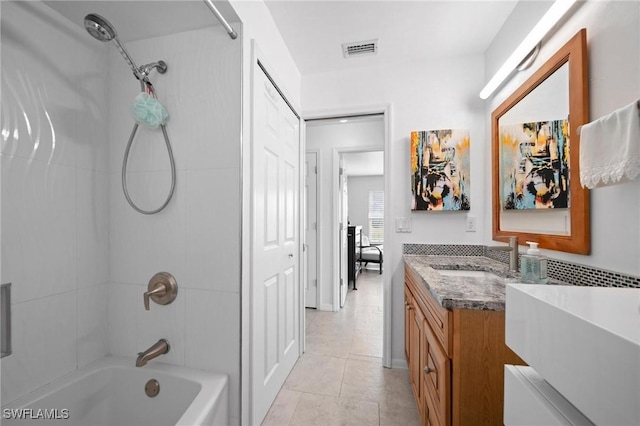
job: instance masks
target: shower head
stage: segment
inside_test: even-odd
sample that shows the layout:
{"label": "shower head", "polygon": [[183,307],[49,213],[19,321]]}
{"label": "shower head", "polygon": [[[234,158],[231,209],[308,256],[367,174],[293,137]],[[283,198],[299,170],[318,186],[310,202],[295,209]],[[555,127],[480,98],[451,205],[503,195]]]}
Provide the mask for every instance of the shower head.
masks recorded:
{"label": "shower head", "polygon": [[130,67],[134,75],[142,83],[143,80],[148,82],[145,75],[143,75],[141,70],[137,66],[122,44],[119,41],[114,27],[106,19],[99,15],[91,13],[85,16],[84,21],[85,27],[89,34],[98,40],[104,42],[113,42],[120,53]]}
{"label": "shower head", "polygon": [[113,26],[104,18],[99,15],[95,14],[89,14],[85,16],[84,21],[85,28],[89,33],[93,37],[100,41],[106,42],[114,40],[117,40],[117,35],[115,30]]}

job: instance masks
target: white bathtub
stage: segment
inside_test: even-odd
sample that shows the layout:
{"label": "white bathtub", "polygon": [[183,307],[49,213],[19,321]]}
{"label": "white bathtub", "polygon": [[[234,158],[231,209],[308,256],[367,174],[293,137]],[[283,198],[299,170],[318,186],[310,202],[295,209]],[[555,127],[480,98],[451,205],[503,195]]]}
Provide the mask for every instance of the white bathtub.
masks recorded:
{"label": "white bathtub", "polygon": [[[221,374],[164,364],[155,360],[140,368],[135,367],[135,358],[105,357],[42,388],[2,407],[1,426],[25,425],[114,426],[207,425],[228,425],[228,375]],[[156,379],[160,385],[160,391],[156,397],[148,397],[145,392],[145,385],[149,379]],[[20,415],[24,418],[16,419]]]}

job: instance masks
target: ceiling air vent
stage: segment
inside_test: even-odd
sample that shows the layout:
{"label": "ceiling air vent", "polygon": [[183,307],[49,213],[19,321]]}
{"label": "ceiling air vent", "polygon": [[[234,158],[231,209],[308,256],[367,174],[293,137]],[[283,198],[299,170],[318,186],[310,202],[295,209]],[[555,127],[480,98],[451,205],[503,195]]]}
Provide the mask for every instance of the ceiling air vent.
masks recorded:
{"label": "ceiling air vent", "polygon": [[376,54],[378,49],[378,40],[372,40],[357,42],[345,43],[342,45],[343,53],[344,57],[346,58]]}

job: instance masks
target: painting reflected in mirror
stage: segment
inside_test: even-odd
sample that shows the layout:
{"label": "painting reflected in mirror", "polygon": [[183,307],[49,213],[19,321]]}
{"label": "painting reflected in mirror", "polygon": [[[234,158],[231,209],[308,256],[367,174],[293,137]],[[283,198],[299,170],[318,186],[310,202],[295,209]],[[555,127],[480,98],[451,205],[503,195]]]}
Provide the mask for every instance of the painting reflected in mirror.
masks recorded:
{"label": "painting reflected in mirror", "polygon": [[515,210],[565,208],[569,208],[569,156],[568,119],[500,125],[500,171],[502,191],[502,208],[506,210]]}

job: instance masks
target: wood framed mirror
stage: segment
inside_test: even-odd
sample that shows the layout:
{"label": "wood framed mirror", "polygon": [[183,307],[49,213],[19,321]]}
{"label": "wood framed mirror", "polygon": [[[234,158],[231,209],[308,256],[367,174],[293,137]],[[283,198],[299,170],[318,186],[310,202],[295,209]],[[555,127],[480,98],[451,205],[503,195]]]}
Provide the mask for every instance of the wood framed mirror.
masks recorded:
{"label": "wood framed mirror", "polygon": [[579,157],[580,141],[578,129],[588,121],[588,72],[586,38],[586,29],[582,29],[563,46],[492,113],[492,204],[493,240],[506,241],[506,236],[518,236],[518,245],[525,245],[527,240],[538,242],[541,248],[588,255],[590,247],[589,190],[580,186],[579,171]]}

